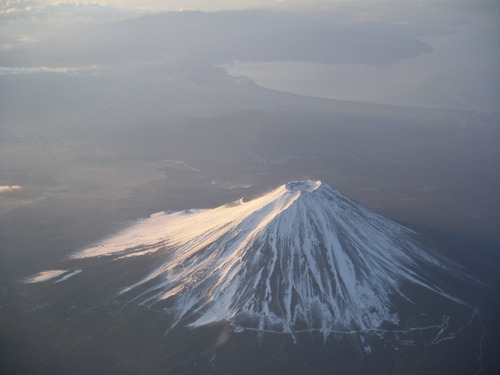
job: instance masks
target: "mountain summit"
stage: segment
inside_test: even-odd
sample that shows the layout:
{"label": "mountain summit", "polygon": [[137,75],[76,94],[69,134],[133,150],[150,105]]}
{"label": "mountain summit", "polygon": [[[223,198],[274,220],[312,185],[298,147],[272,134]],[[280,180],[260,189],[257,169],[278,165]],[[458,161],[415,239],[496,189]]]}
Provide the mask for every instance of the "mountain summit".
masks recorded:
{"label": "mountain summit", "polygon": [[340,329],[374,330],[385,323],[399,324],[399,317],[393,299],[412,301],[406,291],[407,287],[459,303],[461,302],[438,287],[429,272],[449,273],[448,267],[420,245],[414,232],[367,209],[321,181],[295,181],[282,186],[256,199],[246,202],[240,200],[212,209],[156,213],[94,246],[75,254],[73,258],[104,256],[120,258],[156,253],[162,262],[145,277],[121,290],[121,294],[152,308],[169,312],[173,315],[175,323],[198,326],[221,321],[228,321],[243,328],[291,333],[307,330],[317,330],[327,334]]}

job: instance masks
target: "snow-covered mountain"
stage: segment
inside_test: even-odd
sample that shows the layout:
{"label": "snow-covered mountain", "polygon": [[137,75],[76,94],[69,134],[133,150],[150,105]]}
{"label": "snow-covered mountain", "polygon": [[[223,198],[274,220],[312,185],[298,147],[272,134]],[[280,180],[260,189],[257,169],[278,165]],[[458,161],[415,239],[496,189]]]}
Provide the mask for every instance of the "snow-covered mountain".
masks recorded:
{"label": "snow-covered mountain", "polygon": [[157,255],[162,262],[139,280],[123,287],[120,294],[126,298],[173,315],[174,322],[194,327],[227,320],[239,329],[266,330],[289,333],[317,330],[326,335],[339,330],[375,330],[385,323],[398,324],[400,317],[394,306],[395,299],[413,302],[407,291],[409,287],[453,303],[462,304],[460,300],[447,293],[436,282],[435,274],[454,273],[454,269],[419,245],[416,233],[373,212],[348,198],[325,183],[318,181],[300,181],[286,184],[259,198],[246,202],[240,200],[212,209],[156,213],[92,247],[74,254],[73,259],[103,256],[119,259],[127,257]]}

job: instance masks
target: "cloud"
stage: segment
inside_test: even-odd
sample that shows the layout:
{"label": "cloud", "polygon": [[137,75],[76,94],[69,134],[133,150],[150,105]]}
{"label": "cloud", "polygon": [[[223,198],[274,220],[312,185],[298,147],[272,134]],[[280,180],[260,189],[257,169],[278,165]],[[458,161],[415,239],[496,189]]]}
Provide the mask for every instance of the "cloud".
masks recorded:
{"label": "cloud", "polygon": [[134,17],[145,13],[137,9],[118,6],[98,2],[64,1],[35,1],[29,0],[7,1],[0,1],[0,21],[11,28],[16,22],[27,23],[31,25],[35,22],[59,23],[64,22],[73,24],[76,23],[95,23],[115,21]]}
{"label": "cloud", "polygon": [[5,14],[12,13],[18,11],[19,11],[19,9],[13,8],[8,8],[6,9],[0,9],[0,14]]}
{"label": "cloud", "polygon": [[35,10],[41,5],[34,1],[25,1],[19,0],[17,1],[7,1],[0,4],[0,14],[7,14],[14,13],[29,12]]}
{"label": "cloud", "polygon": [[22,189],[22,187],[17,185],[2,185],[4,186],[0,186],[0,193],[1,193],[18,190]]}
{"label": "cloud", "polygon": [[39,67],[0,67],[0,76],[11,75],[30,74],[47,73],[51,73],[73,75],[77,75],[82,72],[94,70],[98,69],[98,67],[94,65],[90,66],[80,67],[47,67],[43,66]]}

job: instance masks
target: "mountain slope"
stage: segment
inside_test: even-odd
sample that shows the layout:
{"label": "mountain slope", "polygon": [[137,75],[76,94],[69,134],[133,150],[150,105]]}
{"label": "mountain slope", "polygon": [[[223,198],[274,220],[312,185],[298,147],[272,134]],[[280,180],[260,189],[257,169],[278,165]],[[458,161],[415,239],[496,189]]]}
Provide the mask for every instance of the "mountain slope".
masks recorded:
{"label": "mountain slope", "polygon": [[351,200],[321,181],[303,181],[289,183],[257,199],[247,202],[241,200],[212,209],[157,213],[92,247],[75,254],[74,258],[105,256],[119,258],[161,253],[162,263],[141,280],[124,288],[121,293],[142,304],[170,312],[174,317],[174,325],[183,319],[185,324],[196,326],[226,320],[251,329],[265,329],[291,333],[309,329],[320,330],[327,334],[337,329],[355,329],[366,330],[378,328],[385,322],[397,324],[400,318],[392,305],[395,296],[410,300],[404,291],[404,285],[410,284],[427,293],[437,294],[450,301],[461,302],[438,287],[428,270],[448,273],[447,266],[420,246],[414,232],[381,216]]}

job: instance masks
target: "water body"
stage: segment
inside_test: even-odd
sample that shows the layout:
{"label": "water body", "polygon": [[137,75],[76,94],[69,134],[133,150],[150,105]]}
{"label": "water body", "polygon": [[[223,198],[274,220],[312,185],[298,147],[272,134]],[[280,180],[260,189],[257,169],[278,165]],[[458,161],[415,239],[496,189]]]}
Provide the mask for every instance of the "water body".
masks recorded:
{"label": "water body", "polygon": [[476,32],[473,28],[465,32],[443,36],[426,37],[425,41],[433,47],[433,52],[402,60],[396,64],[379,66],[366,64],[330,64],[302,61],[233,61],[223,65],[227,72],[234,77],[246,77],[262,87],[284,92],[315,97],[359,102],[425,108],[482,111],[498,111],[500,107],[500,82],[493,84],[498,78],[498,59],[494,50],[487,50],[488,42],[476,38]]}

